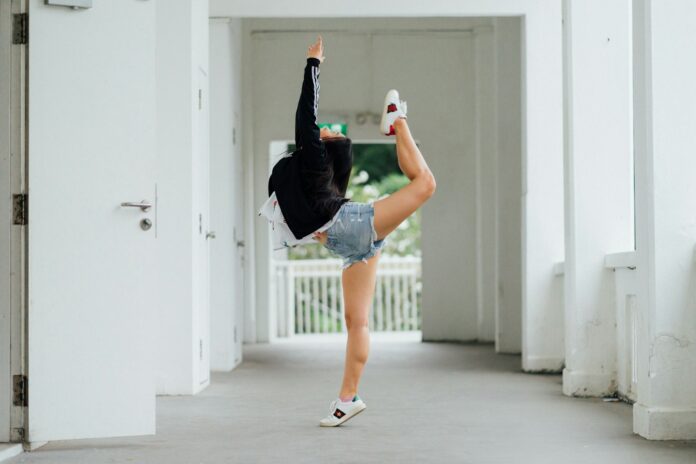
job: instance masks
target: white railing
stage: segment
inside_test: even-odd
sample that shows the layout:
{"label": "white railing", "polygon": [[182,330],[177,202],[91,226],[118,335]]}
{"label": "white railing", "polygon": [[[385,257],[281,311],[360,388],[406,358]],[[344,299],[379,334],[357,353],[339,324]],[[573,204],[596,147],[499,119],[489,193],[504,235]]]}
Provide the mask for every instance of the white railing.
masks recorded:
{"label": "white railing", "polygon": [[[317,259],[315,260],[274,260],[276,283],[276,291],[278,335],[282,337],[294,334],[345,332],[344,304],[341,286],[341,259]],[[371,331],[401,331],[420,330],[421,259],[417,257],[381,257],[378,266],[375,296],[370,314],[369,326]]]}

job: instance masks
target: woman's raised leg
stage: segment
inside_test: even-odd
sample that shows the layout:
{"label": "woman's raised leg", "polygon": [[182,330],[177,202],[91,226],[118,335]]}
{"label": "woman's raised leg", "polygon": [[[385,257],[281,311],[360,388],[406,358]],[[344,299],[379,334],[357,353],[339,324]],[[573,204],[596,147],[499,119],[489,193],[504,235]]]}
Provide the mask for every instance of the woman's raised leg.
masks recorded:
{"label": "woman's raised leg", "polygon": [[366,264],[362,262],[357,262],[344,270],[342,274],[342,285],[344,296],[346,328],[348,334],[343,381],[339,395],[341,398],[352,397],[357,393],[358,384],[369,353],[369,331],[368,326],[370,309],[372,304],[375,290],[377,266],[381,251],[378,251],[375,255],[368,259]]}
{"label": "woman's raised leg", "polygon": [[432,196],[437,186],[433,175],[415,142],[410,132],[406,119],[400,118],[393,123],[396,139],[398,164],[402,171],[412,182],[393,194],[383,199],[374,202],[374,225],[378,239],[382,239],[390,233]]}

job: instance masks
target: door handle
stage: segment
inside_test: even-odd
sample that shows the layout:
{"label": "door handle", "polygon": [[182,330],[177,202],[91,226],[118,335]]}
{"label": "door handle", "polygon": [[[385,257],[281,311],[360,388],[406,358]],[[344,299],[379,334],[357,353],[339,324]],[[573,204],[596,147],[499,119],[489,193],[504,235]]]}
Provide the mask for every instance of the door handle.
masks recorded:
{"label": "door handle", "polygon": [[124,202],[119,205],[122,207],[130,207],[139,208],[144,212],[146,212],[150,210],[152,206],[147,200],[143,200],[140,202]]}

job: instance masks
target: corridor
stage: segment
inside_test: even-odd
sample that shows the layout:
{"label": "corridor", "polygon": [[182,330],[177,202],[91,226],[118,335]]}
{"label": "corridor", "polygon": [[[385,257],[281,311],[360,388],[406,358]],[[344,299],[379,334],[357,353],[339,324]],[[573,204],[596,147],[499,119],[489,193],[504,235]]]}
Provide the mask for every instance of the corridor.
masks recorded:
{"label": "corridor", "polygon": [[580,463],[661,463],[696,463],[696,443],[649,441],[632,434],[631,407],[623,403],[563,397],[560,375],[530,375],[519,372],[519,356],[495,354],[491,345],[420,343],[419,332],[403,334],[372,333],[370,358],[359,390],[369,409],[339,428],[320,428],[316,422],[327,413],[329,403],[339,387],[345,336],[301,336],[271,344],[244,345],[244,363],[231,373],[213,374],[211,386],[197,396],[158,397],[157,408],[157,435],[148,437],[52,442],[34,452],[22,454],[7,463],[168,463],[353,463]]}

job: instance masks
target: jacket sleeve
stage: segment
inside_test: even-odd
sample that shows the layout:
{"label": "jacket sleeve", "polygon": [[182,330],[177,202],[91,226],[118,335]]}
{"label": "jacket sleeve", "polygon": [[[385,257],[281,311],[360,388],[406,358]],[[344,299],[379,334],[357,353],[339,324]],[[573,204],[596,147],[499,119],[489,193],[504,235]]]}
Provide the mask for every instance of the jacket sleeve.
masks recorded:
{"label": "jacket sleeve", "polygon": [[323,157],[323,152],[322,143],[320,139],[320,130],[317,124],[317,119],[319,96],[319,67],[320,61],[315,58],[308,58],[304,71],[304,75],[301,93],[296,111],[295,132],[295,142],[298,150],[302,150],[305,154],[315,159],[307,160],[308,162],[317,161]]}

